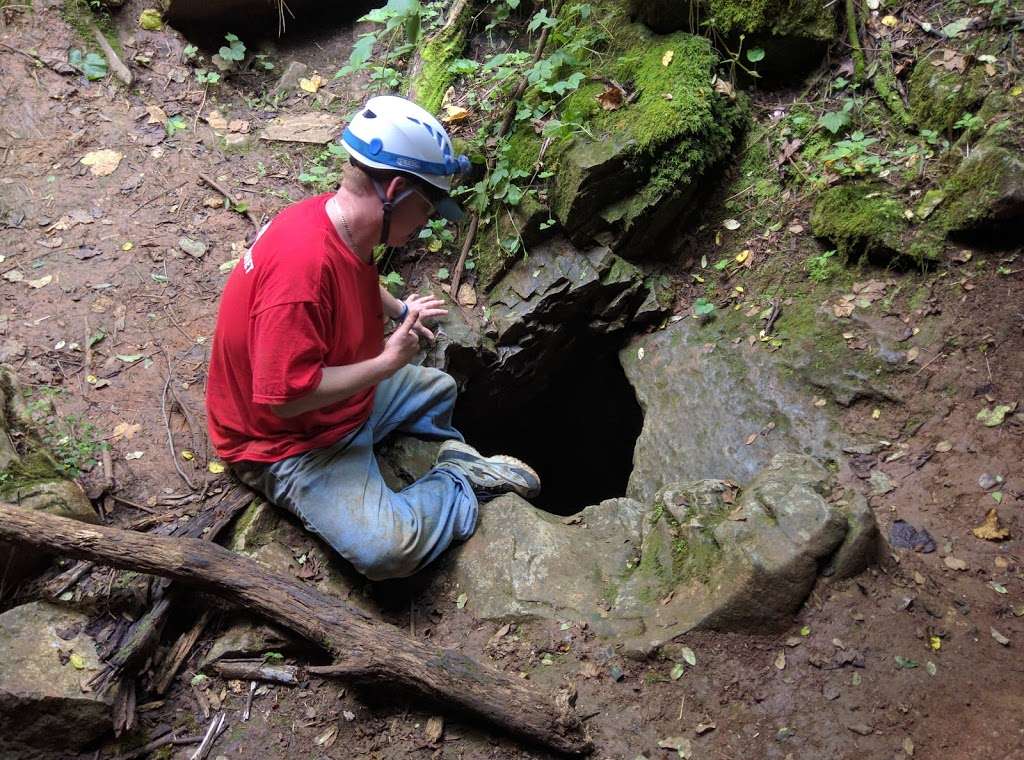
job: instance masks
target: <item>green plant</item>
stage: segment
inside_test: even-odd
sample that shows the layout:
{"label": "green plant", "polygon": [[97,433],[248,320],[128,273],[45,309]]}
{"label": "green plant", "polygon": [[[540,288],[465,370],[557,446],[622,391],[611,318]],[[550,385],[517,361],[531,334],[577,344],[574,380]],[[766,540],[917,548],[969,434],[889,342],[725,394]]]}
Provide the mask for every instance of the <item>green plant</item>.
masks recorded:
{"label": "green plant", "polygon": [[344,159],[347,155],[343,147],[337,144],[331,143],[326,149],[313,158],[309,165],[298,175],[298,181],[313,188],[316,192],[321,193],[335,189],[340,179],[340,172],[338,168],[338,159]]}
{"label": "green plant", "polygon": [[823,161],[840,174],[847,175],[878,174],[887,166],[884,157],[869,152],[869,148],[880,141],[876,138],[868,137],[859,130],[852,133],[848,139],[840,140],[833,145],[831,151],[822,157]]}
{"label": "green plant", "polygon": [[167,119],[164,124],[165,130],[168,137],[172,137],[178,132],[187,129],[187,122],[182,115],[176,115]]}
{"label": "green plant", "polygon": [[840,272],[842,271],[842,266],[836,257],[837,250],[829,250],[815,256],[808,257],[805,262],[805,268],[811,280],[815,282],[822,283],[828,282]]}
{"label": "green plant", "polygon": [[246,51],[246,46],[235,34],[229,33],[224,36],[229,45],[219,47],[218,55],[222,60],[231,64],[237,64],[244,60]]}
{"label": "green plant", "polygon": [[106,59],[102,56],[93,52],[83,53],[79,48],[72,48],[68,54],[68,64],[81,73],[90,81],[94,81],[102,79],[108,74],[108,65]]}
{"label": "green plant", "polygon": [[195,76],[198,83],[206,86],[219,84],[221,80],[221,76],[219,72],[208,71],[205,69],[200,69],[195,72]]}
{"label": "green plant", "polygon": [[198,58],[198,47],[193,44],[187,44],[182,51],[182,63],[189,63]]}
{"label": "green plant", "polygon": [[442,218],[429,220],[427,225],[421,230],[418,237],[422,241],[429,252],[438,252],[447,245],[454,242],[455,237],[452,231],[447,228],[448,221]]}
{"label": "green plant", "polygon": [[979,128],[984,125],[984,121],[981,117],[966,111],[954,125],[953,124],[954,129],[971,131]]}
{"label": "green plant", "polygon": [[[424,28],[434,25],[439,17],[439,9],[435,3],[425,6],[418,0],[388,0],[386,5],[363,16],[358,20],[382,25],[384,28],[360,36],[353,47],[348,62],[335,73],[335,79],[361,71],[371,71],[371,81],[380,86],[396,89],[401,85],[401,76],[396,68],[390,65],[391,61],[410,52],[421,39]],[[377,44],[383,45],[383,52],[378,61],[370,62]]]}

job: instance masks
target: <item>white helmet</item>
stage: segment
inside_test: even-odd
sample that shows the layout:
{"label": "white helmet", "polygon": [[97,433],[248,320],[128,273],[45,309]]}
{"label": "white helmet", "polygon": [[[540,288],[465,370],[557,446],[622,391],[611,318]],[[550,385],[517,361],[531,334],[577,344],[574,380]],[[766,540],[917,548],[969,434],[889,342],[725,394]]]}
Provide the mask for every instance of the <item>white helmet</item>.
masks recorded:
{"label": "white helmet", "polygon": [[455,156],[450,138],[441,123],[423,108],[408,100],[397,96],[380,96],[371,98],[352,120],[341,136],[343,147],[357,162],[367,167],[402,172],[417,177],[439,191],[440,200],[436,205],[437,211],[447,218],[459,218],[462,211],[448,196],[451,186],[451,178],[468,170],[470,163],[466,155]]}

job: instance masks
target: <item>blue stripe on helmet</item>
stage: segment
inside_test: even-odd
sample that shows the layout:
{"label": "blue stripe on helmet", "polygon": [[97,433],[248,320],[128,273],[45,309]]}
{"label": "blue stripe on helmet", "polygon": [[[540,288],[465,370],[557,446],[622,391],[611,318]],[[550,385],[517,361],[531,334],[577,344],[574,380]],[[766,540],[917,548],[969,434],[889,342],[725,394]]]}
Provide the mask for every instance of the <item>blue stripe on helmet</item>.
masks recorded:
{"label": "blue stripe on helmet", "polygon": [[399,170],[412,171],[435,175],[454,175],[460,173],[460,162],[449,159],[446,163],[431,162],[386,151],[377,138],[371,143],[363,141],[346,128],[343,133],[342,138],[343,142],[366,158],[392,167]]}

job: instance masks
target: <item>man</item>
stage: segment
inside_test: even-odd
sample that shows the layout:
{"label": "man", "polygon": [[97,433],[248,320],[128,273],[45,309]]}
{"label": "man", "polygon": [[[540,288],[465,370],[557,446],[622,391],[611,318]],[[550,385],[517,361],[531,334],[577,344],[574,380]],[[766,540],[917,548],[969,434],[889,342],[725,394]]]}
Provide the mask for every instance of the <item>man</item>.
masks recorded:
{"label": "man", "polygon": [[[443,371],[411,365],[421,340],[434,338],[427,321],[447,314],[435,297],[413,295],[400,302],[380,286],[373,253],[376,245],[404,246],[435,213],[456,220],[462,213],[449,195],[451,178],[469,165],[465,157],[455,157],[447,131],[429,113],[405,99],[389,96],[372,98],[347,127],[341,140],[351,159],[338,191],[310,198],[286,208],[267,225],[229,277],[221,301],[210,364],[206,403],[212,445],[243,481],[294,514],[367,577],[375,580],[409,576],[436,558],[453,541],[468,538],[476,527],[478,498],[513,491],[529,498],[540,490],[539,478],[528,466],[508,456],[482,457],[451,425],[457,385]],[[383,481],[372,449],[392,431],[443,441],[434,469],[400,493],[391,492]],[[385,341],[385,316],[400,324]]]}

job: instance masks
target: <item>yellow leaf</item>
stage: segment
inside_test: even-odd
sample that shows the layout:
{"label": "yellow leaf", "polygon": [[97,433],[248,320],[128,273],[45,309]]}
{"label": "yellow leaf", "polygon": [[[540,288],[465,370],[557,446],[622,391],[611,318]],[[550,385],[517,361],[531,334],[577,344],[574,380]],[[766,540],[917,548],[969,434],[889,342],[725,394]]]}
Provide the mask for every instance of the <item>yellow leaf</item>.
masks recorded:
{"label": "yellow leaf", "polygon": [[932,650],[937,651],[941,650],[941,637],[933,635],[929,637],[929,645]]}
{"label": "yellow leaf", "polygon": [[735,261],[740,264],[742,264],[749,259],[751,253],[749,249],[744,249],[735,257]]}
{"label": "yellow leaf", "polygon": [[123,243],[121,247],[122,251],[129,251],[133,249],[134,245],[131,241],[126,241],[128,242]]}
{"label": "yellow leaf", "polygon": [[91,375],[87,375],[86,380],[89,384],[95,384],[98,380],[98,379],[95,375],[89,374]]}
{"label": "yellow leaf", "polygon": [[90,167],[90,172],[96,176],[106,176],[112,174],[117,168],[124,155],[112,149],[100,149],[102,150],[92,151],[84,155],[80,160],[81,163]]}
{"label": "yellow leaf", "polygon": [[218,461],[211,461],[208,465],[208,469],[210,473],[217,474],[222,474],[225,470],[225,465]]}
{"label": "yellow leaf", "polygon": [[1020,97],[1024,92],[1024,86],[1019,85],[1012,87],[1009,94],[1013,97]]}
{"label": "yellow leaf", "polygon": [[892,15],[886,15],[881,19],[881,23],[886,26],[892,28],[896,27],[899,23],[897,18]]}
{"label": "yellow leaf", "polygon": [[84,658],[81,654],[77,653],[71,653],[69,657],[69,661],[72,666],[80,671],[86,667],[86,662]]}
{"label": "yellow leaf", "polygon": [[[132,424],[125,422],[119,422],[114,428],[112,434],[112,440],[117,440],[122,438],[129,440],[141,429],[141,424]],[[94,375],[92,380],[86,379],[90,382],[95,382]]]}
{"label": "yellow leaf", "polygon": [[745,290],[743,286],[737,285],[734,289],[736,293],[741,294],[745,292]]}
{"label": "yellow leaf", "polygon": [[182,450],[180,453],[181,458],[186,461],[192,461],[195,455],[192,451],[188,450]]}
{"label": "yellow leaf", "polygon": [[463,107],[451,105],[444,106],[446,112],[441,121],[448,123],[456,123],[464,120],[471,116],[471,111]]}
{"label": "yellow leaf", "polygon": [[880,418],[881,414],[881,413],[880,409],[876,408],[872,411],[871,415],[872,419],[876,420]]}
{"label": "yellow leaf", "polygon": [[669,66],[673,59],[674,55],[674,50],[667,50],[663,55],[661,62],[664,67]]}
{"label": "yellow leaf", "polygon": [[301,89],[309,93],[316,93],[323,84],[323,79],[319,74],[315,74],[311,77],[307,78],[300,78],[299,85]]}
{"label": "yellow leaf", "polygon": [[998,513],[996,508],[992,508],[986,513],[986,517],[982,524],[972,529],[972,533],[979,539],[994,541],[1001,541],[1010,538],[1010,532],[1008,528],[1000,526]]}

